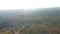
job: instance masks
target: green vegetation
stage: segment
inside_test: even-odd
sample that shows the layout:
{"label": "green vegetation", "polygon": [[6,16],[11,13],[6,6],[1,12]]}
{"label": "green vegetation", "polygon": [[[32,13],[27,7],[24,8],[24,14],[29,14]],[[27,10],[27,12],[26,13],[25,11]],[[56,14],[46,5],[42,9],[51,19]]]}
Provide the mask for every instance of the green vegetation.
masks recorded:
{"label": "green vegetation", "polygon": [[[14,12],[11,13],[8,12],[6,13],[6,12],[4,13],[3,11],[0,15],[0,34],[13,34],[14,33],[14,30],[16,32],[16,31],[19,31],[22,28],[22,26],[24,26],[24,29],[23,29],[19,32],[20,34],[60,34],[60,8],[46,8],[41,10],[40,9],[36,9],[35,11],[34,10],[31,10],[31,13],[28,12],[25,15],[23,13],[19,13],[17,10],[16,11],[14,10],[13,11],[15,11],[16,12],[17,11],[17,13],[14,13]],[[7,11],[7,10],[4,10]],[[30,11],[30,10],[27,10]],[[12,11],[12,10],[11,10]],[[7,14],[8,13],[8,14]]]}

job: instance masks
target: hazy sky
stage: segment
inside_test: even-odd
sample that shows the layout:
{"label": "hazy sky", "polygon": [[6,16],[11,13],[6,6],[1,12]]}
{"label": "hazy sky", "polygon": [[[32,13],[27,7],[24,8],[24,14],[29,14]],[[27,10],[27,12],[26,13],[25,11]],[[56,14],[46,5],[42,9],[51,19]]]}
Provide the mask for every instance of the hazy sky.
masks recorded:
{"label": "hazy sky", "polygon": [[3,9],[3,10],[6,9],[32,9],[37,8],[41,8],[54,7],[60,7],[60,0],[0,0],[0,10]]}

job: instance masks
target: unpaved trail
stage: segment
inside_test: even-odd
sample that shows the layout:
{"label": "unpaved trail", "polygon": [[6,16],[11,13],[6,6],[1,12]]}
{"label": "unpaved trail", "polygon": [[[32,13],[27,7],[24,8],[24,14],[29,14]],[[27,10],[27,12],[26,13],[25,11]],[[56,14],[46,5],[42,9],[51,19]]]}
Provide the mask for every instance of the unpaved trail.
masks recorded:
{"label": "unpaved trail", "polygon": [[19,34],[23,29],[24,31],[24,25],[21,29],[15,32],[13,33],[15,34]]}
{"label": "unpaved trail", "polygon": [[19,34],[19,31],[18,31],[13,34]]}

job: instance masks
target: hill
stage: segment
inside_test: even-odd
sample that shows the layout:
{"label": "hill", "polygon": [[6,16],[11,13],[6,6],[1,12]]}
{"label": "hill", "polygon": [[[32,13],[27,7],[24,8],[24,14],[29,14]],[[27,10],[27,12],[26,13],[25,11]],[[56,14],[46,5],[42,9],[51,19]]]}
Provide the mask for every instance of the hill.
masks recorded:
{"label": "hill", "polygon": [[[37,33],[40,34],[40,33],[42,34],[48,32],[48,33],[55,34],[56,31],[56,34],[60,32],[60,7],[55,7],[55,8],[32,9],[32,10],[0,10],[0,29],[2,31],[2,30],[5,31],[9,29],[9,30],[12,30],[13,29],[14,30],[14,28],[19,28],[20,27],[21,28],[21,26],[26,26],[27,27],[28,26],[29,28],[26,29],[25,27],[25,30],[22,31],[24,33],[24,31],[26,31],[26,32],[30,32],[31,34],[37,34]],[[5,30],[5,29],[7,29]],[[53,31],[51,32],[51,31]],[[41,32],[39,33],[39,32]],[[38,31],[38,32],[37,32]],[[54,31],[54,32],[53,32]]]}

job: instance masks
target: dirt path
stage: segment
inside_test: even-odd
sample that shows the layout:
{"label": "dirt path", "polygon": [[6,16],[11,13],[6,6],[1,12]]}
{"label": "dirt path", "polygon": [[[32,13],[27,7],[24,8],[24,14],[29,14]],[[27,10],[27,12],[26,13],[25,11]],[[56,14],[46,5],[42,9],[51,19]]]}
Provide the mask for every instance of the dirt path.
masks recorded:
{"label": "dirt path", "polygon": [[24,26],[18,31],[14,32],[14,34],[19,34],[23,29],[24,31]]}

